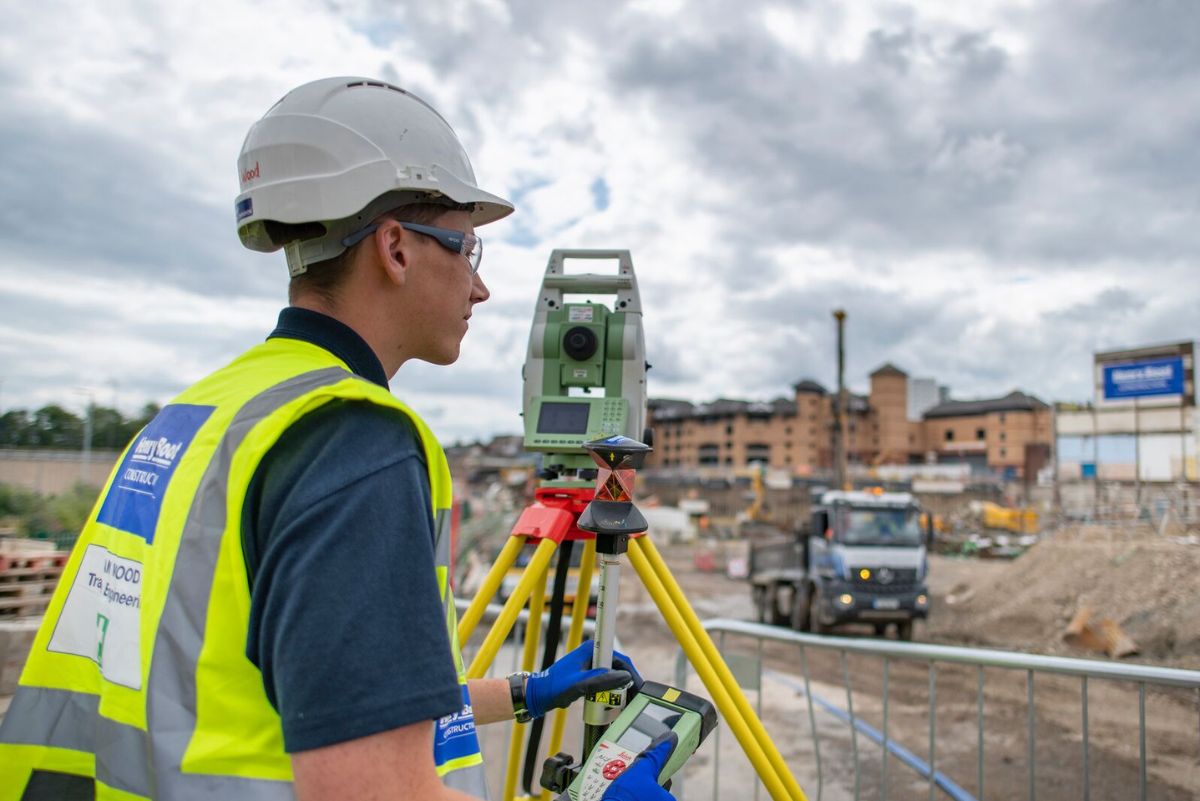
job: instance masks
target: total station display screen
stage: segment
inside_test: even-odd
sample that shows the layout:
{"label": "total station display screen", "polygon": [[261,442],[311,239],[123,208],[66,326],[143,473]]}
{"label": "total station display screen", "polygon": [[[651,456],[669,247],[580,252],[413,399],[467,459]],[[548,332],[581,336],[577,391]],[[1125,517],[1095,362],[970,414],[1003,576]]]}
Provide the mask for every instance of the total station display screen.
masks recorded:
{"label": "total station display screen", "polygon": [[540,408],[536,431],[540,434],[586,434],[590,405],[585,403],[543,402]]}

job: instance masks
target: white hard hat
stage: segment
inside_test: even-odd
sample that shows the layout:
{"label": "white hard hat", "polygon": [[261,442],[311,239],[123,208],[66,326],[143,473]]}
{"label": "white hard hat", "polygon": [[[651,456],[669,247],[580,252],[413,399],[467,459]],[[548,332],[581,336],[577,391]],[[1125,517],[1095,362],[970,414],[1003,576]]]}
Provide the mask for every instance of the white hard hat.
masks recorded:
{"label": "white hard hat", "polygon": [[287,244],[289,268],[294,275],[313,263],[337,256],[345,249],[340,240],[380,214],[410,202],[436,202],[470,211],[475,226],[498,220],[514,211],[510,202],[480,189],[465,151],[449,124],[427,103],[403,89],[381,81],[352,77],[317,80],[296,88],[283,97],[248,132],[238,160],[241,193],[234,202],[239,236],[246,248],[269,253]]}

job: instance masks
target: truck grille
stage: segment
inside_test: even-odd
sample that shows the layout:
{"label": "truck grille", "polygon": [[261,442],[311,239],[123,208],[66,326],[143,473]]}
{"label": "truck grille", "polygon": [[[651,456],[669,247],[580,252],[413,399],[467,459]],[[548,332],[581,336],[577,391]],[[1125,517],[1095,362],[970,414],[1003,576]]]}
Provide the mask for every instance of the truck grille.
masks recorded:
{"label": "truck grille", "polygon": [[862,579],[859,573],[860,568],[856,568],[852,575],[853,586],[881,594],[900,594],[915,591],[917,582],[917,568],[869,568],[871,573],[870,579]]}

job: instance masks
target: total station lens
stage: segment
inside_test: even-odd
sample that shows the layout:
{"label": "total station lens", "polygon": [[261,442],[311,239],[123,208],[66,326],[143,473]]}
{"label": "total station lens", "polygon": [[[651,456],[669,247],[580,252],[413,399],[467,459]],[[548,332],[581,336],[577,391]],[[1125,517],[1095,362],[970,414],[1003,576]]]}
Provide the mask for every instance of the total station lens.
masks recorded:
{"label": "total station lens", "polygon": [[591,358],[596,352],[598,345],[597,337],[591,329],[581,326],[577,326],[568,330],[563,337],[563,349],[570,358],[577,361],[585,361]]}

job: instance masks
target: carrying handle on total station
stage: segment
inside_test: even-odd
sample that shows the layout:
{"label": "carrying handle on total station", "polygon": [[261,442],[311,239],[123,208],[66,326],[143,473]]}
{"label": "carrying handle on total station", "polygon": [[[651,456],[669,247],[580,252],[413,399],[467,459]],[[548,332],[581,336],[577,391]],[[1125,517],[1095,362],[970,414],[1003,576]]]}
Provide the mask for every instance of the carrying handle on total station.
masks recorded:
{"label": "carrying handle on total station", "polygon": [[[555,249],[550,255],[542,284],[539,306],[543,303],[552,309],[562,304],[562,293],[577,294],[596,294],[617,295],[615,310],[623,312],[640,314],[642,310],[637,282],[633,269],[630,251],[626,249]],[[565,274],[563,262],[568,259],[615,260],[619,263],[616,273],[597,273]]]}

